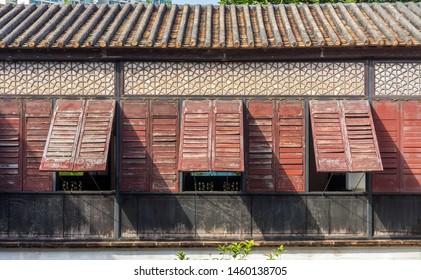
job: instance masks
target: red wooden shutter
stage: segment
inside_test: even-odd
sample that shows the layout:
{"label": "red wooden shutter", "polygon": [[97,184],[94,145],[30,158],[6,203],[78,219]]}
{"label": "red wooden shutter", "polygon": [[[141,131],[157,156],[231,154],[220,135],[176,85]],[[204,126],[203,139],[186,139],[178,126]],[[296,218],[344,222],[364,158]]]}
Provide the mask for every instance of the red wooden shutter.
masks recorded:
{"label": "red wooden shutter", "polygon": [[181,171],[207,171],[211,170],[211,153],[212,139],[211,135],[212,119],[212,101],[208,100],[184,100],[183,103],[182,120],[180,140],[179,163],[177,168]]}
{"label": "red wooden shutter", "polygon": [[213,122],[214,120],[212,156],[212,171],[244,171],[244,155],[243,132],[243,104],[241,100],[216,100],[214,103],[214,115]]}
{"label": "red wooden shutter", "polygon": [[21,101],[19,100],[0,99],[0,190],[21,190],[22,185],[21,182],[21,176],[22,172],[21,163]]}
{"label": "red wooden shutter", "polygon": [[174,192],[178,191],[177,153],[178,125],[178,109],[179,105],[178,101],[170,101],[160,100],[160,101],[151,101],[151,143],[150,150],[152,165],[152,180],[151,191],[158,191],[167,192],[169,191]]}
{"label": "red wooden shutter", "polygon": [[73,171],[104,171],[107,167],[108,152],[110,144],[115,108],[115,100],[88,100],[84,111],[83,120],[73,167]]}
{"label": "red wooden shutter", "polygon": [[278,128],[279,136],[278,140],[279,146],[279,152],[278,157],[279,161],[279,170],[276,191],[284,191],[305,192],[305,174],[304,170],[305,162],[305,107],[303,101],[292,101],[278,101]]}
{"label": "red wooden shutter", "polygon": [[379,171],[383,170],[373,122],[368,101],[360,100],[356,101],[316,101],[312,100],[310,104],[311,117],[313,133],[313,138],[317,170],[328,172],[358,172]]}
{"label": "red wooden shutter", "polygon": [[310,100],[310,109],[312,129],[314,148],[317,171],[334,172],[344,172],[349,171],[349,165],[347,157],[348,152],[347,149],[342,114],[339,101],[320,101]]}
{"label": "red wooden shutter", "polygon": [[380,101],[373,101],[373,117],[382,161],[384,170],[381,172],[377,172],[373,173],[373,192],[396,192],[400,190],[400,154],[399,150],[400,142],[400,102],[395,102],[387,100]]}
{"label": "red wooden shutter", "polygon": [[73,164],[76,152],[76,148],[78,144],[79,135],[82,122],[85,101],[81,100],[58,100],[56,104],[50,127],[48,136],[41,163],[40,170],[47,171],[73,171]]}
{"label": "red wooden shutter", "polygon": [[421,103],[418,101],[402,101],[401,122],[401,147],[400,151],[402,156],[401,169],[402,180],[401,187],[402,192],[421,192]]}
{"label": "red wooden shutter", "polygon": [[52,104],[51,100],[25,100],[24,103],[25,112],[24,125],[24,140],[25,138],[23,161],[23,191],[48,191],[52,190],[52,173],[39,171],[39,169],[43,153],[49,130],[52,110]]}
{"label": "red wooden shutter", "polygon": [[382,171],[383,168],[375,131],[369,102],[365,100],[345,100],[341,102],[346,130],[347,141],[349,146],[350,158],[350,171],[355,172]]}
{"label": "red wooden shutter", "polygon": [[134,190],[139,191],[149,191],[149,181],[150,175],[148,162],[149,162],[148,148],[149,140],[147,132],[148,130],[148,103],[145,101],[123,101],[121,107],[122,108],[121,113],[122,114],[121,121],[121,157],[121,190],[124,191]]}
{"label": "red wooden shutter", "polygon": [[273,101],[265,101],[255,100],[247,102],[247,135],[246,139],[248,140],[247,151],[247,170],[246,189],[248,192],[263,191],[275,191],[275,122],[274,116],[275,108]]}

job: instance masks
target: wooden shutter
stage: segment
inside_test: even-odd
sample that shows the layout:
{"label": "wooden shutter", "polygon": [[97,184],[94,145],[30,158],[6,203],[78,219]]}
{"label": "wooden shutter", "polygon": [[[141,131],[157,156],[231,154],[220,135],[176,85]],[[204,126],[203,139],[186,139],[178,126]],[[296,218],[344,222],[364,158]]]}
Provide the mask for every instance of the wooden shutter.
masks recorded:
{"label": "wooden shutter", "polygon": [[278,154],[279,170],[276,191],[282,191],[305,192],[305,174],[304,170],[305,162],[305,107],[303,101],[286,100],[288,101],[278,101],[278,141],[279,147]]}
{"label": "wooden shutter", "polygon": [[84,111],[83,120],[73,167],[73,171],[102,171],[106,170],[107,166],[108,152],[110,144],[115,108],[115,100],[88,100]]}
{"label": "wooden shutter", "polygon": [[177,153],[178,151],[177,141],[178,137],[178,110],[179,105],[178,101],[172,101],[160,100],[151,102],[151,122],[150,126],[151,130],[151,141],[150,150],[152,165],[152,180],[151,191],[158,191],[167,192],[169,191],[174,192],[178,191]]}
{"label": "wooden shutter", "polygon": [[401,176],[402,174],[401,189],[402,192],[421,192],[421,103],[418,101],[402,101],[401,110],[401,147],[400,151],[402,156],[401,160]]}
{"label": "wooden shutter", "polygon": [[121,158],[121,191],[127,191],[131,190],[140,191],[148,191],[150,174],[149,169],[148,148],[149,140],[147,132],[148,130],[148,105],[146,101],[122,101],[121,109]]}
{"label": "wooden shutter", "polygon": [[79,135],[82,122],[85,101],[81,100],[58,100],[56,104],[51,123],[48,136],[41,163],[40,170],[47,171],[73,171],[73,164],[76,153],[76,148],[78,144]]}
{"label": "wooden shutter", "polygon": [[379,171],[383,170],[371,113],[368,101],[361,100],[355,101],[318,101],[312,100],[310,103],[310,109],[313,135],[313,139],[317,170],[325,172],[356,172]]}
{"label": "wooden shutter", "polygon": [[21,157],[21,147],[22,149],[21,140],[21,101],[19,100],[0,99],[0,190],[21,190],[22,186],[21,181],[22,170]]}
{"label": "wooden shutter", "polygon": [[275,105],[273,101],[266,101],[255,100],[247,102],[247,138],[247,170],[246,189],[248,192],[263,191],[275,191],[275,121],[274,117],[275,109]]}
{"label": "wooden shutter", "polygon": [[25,114],[23,130],[24,130],[24,138],[23,171],[23,191],[48,191],[52,190],[52,173],[39,171],[39,169],[43,153],[49,130],[52,110],[52,104],[51,100],[24,100],[24,110]]}
{"label": "wooden shutter", "polygon": [[214,126],[212,141],[213,139],[212,156],[212,171],[244,171],[244,155],[243,132],[243,104],[241,100],[216,100],[214,103]]}
{"label": "wooden shutter", "polygon": [[380,101],[373,101],[373,118],[384,170],[381,172],[377,172],[373,173],[373,183],[372,187],[374,192],[395,192],[400,190],[400,153],[399,149],[400,143],[400,102],[397,102],[386,100]]}
{"label": "wooden shutter", "polygon": [[211,170],[212,123],[212,101],[208,100],[183,100],[182,120],[180,140],[179,163],[177,168],[181,171],[207,171]]}

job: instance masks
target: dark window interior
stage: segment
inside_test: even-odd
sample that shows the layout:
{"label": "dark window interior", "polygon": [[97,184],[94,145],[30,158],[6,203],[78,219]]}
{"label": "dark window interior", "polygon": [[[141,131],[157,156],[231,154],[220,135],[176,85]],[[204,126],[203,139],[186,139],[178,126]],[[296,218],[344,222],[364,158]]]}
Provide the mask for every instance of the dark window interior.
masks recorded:
{"label": "dark window interior", "polygon": [[227,192],[231,191],[233,192],[237,192],[241,190],[242,174],[241,172],[183,172],[183,191],[212,191]]}

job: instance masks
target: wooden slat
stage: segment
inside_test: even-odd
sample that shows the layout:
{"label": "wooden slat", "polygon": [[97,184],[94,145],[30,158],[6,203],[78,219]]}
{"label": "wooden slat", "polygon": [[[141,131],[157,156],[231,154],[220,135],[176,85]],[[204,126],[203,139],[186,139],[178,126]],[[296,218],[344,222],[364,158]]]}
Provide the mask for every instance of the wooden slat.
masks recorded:
{"label": "wooden slat", "polygon": [[50,172],[39,171],[39,169],[42,158],[44,148],[48,135],[52,111],[52,104],[51,100],[24,100],[24,111],[25,117],[23,127],[24,134],[23,171],[23,191],[52,191],[52,173]]}
{"label": "wooden slat", "polygon": [[183,102],[182,119],[180,141],[179,159],[178,168],[179,171],[207,171],[211,170],[211,160],[212,132],[211,126],[212,124],[212,101],[206,100],[184,100]]}
{"label": "wooden slat", "polygon": [[115,100],[88,100],[84,112],[82,125],[73,167],[73,171],[105,171],[107,167],[107,162],[114,116],[115,108]]}
{"label": "wooden slat", "polygon": [[121,150],[121,182],[120,187],[121,191],[149,191],[149,180],[150,176],[149,167],[148,152],[149,138],[147,132],[149,131],[148,126],[148,103],[145,101],[132,101],[123,101],[121,107],[121,124],[120,122],[121,140],[120,144]]}
{"label": "wooden slat", "polygon": [[85,105],[85,101],[81,100],[58,100],[55,107],[48,135],[47,142],[45,146],[40,168],[41,171],[73,171],[73,164],[76,153],[83,115]]}
{"label": "wooden slat", "polygon": [[247,146],[247,151],[246,155],[247,159],[246,164],[246,188],[247,192],[255,192],[264,191],[266,192],[275,191],[275,162],[276,158],[275,153],[275,103],[271,101],[254,100],[247,102],[247,133],[246,140],[248,141]]}
{"label": "wooden slat", "polygon": [[303,101],[291,100],[286,101],[278,101],[277,108],[277,125],[276,129],[277,133],[277,156],[279,164],[276,191],[291,192],[305,192],[305,116],[304,112],[305,108]]}
{"label": "wooden slat", "polygon": [[312,100],[310,103],[311,118],[316,165],[318,172],[358,172],[379,171],[383,170],[373,122],[368,101],[359,100],[357,101],[320,101]]}
{"label": "wooden slat", "polygon": [[22,189],[21,178],[22,173],[21,158],[22,139],[21,134],[21,101],[19,100],[0,99],[0,191],[7,191],[20,190]]}
{"label": "wooden slat", "polygon": [[178,108],[179,106],[178,101],[158,100],[160,101],[151,101],[150,110],[151,111],[150,126],[151,131],[150,136],[150,156],[152,164],[152,178],[151,191],[158,192],[178,192],[178,173],[177,168],[178,156],[178,143],[177,139],[179,138],[178,127]]}
{"label": "wooden slat", "polygon": [[241,100],[214,100],[214,112],[212,138],[212,171],[244,171],[244,160],[243,127],[243,104]]}

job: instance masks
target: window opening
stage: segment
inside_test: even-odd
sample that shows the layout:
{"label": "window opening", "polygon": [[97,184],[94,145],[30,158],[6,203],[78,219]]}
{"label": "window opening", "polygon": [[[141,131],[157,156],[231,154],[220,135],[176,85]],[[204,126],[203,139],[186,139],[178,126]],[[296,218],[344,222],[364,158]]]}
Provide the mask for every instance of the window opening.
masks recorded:
{"label": "window opening", "polygon": [[183,172],[183,191],[206,191],[210,192],[214,191],[221,192],[237,192],[241,191],[241,185],[243,173],[241,172]]}

